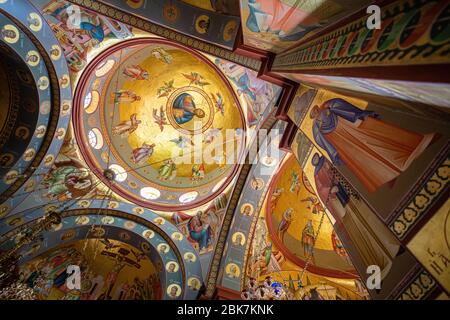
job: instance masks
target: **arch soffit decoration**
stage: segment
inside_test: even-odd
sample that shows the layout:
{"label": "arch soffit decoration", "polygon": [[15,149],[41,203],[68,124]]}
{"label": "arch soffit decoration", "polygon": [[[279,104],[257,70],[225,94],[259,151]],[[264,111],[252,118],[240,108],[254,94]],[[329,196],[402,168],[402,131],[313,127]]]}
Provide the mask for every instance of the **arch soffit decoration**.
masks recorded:
{"label": "arch soffit decoration", "polygon": [[[247,260],[246,258],[249,252],[254,228],[256,224],[259,211],[268,188],[272,174],[278,167],[285,155],[284,151],[280,150],[280,158],[275,161],[273,166],[267,166],[263,175],[261,170],[264,165],[259,161],[255,164],[251,164],[253,160],[249,160],[250,164],[245,164],[238,176],[238,181],[234,190],[223,221],[220,235],[212,259],[207,284],[206,295],[211,298],[214,295],[217,285],[240,293],[245,278],[245,274]],[[287,124],[283,121],[277,121],[272,114],[261,127],[263,129],[278,129],[281,137]],[[225,270],[227,265],[231,263],[236,264],[240,271],[240,276],[236,278],[228,278],[225,273],[219,272],[219,270]],[[236,232],[240,232],[249,236],[243,247],[233,244],[232,237]],[[253,208],[253,213],[249,215],[243,215],[240,211],[241,207],[247,203],[251,204]],[[263,183],[263,187],[257,190],[251,188],[251,180],[260,178]],[[271,148],[278,148],[276,139],[271,139]],[[267,139],[262,145],[263,151],[267,143]]]}
{"label": "arch soffit decoration", "polygon": [[[48,246],[32,255],[35,256],[61,244],[61,237],[56,237],[55,232],[61,236],[67,231],[79,229],[69,241],[86,239],[86,234],[93,226],[104,228],[107,234],[116,235],[122,232],[133,234],[133,239],[140,239],[140,243],[145,242],[149,243],[152,248],[152,252],[158,252],[157,245],[162,242],[166,242],[172,250],[168,251],[173,255],[158,254],[160,260],[166,263],[170,261],[177,261],[181,267],[178,278],[163,276],[168,279],[167,286],[173,283],[179,284],[183,289],[183,294],[179,299],[195,299],[199,292],[189,287],[187,279],[196,278],[203,284],[203,281],[199,256],[189,242],[173,224],[151,210],[125,203],[114,202],[114,209],[104,207],[104,203],[100,200],[83,200],[77,202],[73,209],[65,211],[62,215],[63,221],[61,227],[44,233],[44,238],[52,241],[46,241]],[[6,248],[12,244],[14,237],[28,225],[32,224],[51,210],[54,204],[46,207],[42,207],[9,217],[8,222],[0,227],[0,246]],[[146,230],[154,231],[154,236],[147,239],[142,233]],[[110,224],[106,223],[101,219],[107,216],[114,217],[114,222]],[[82,223],[76,218],[81,216],[89,217]],[[192,253],[194,258],[188,259],[184,256],[188,253]],[[128,222],[132,222],[133,228],[128,228],[124,225]],[[25,245],[21,250],[25,251],[31,248]],[[113,228],[120,229],[119,233],[113,231]],[[116,240],[124,241],[123,237]]]}
{"label": "arch soffit decoration", "polygon": [[[12,207],[21,202],[26,196],[27,182],[35,184],[39,182],[41,177],[49,170],[58,153],[63,141],[69,123],[72,99],[72,92],[70,82],[65,82],[69,75],[68,67],[61,48],[50,27],[38,11],[27,1],[15,1],[7,0],[0,3],[0,12],[7,15],[22,32],[32,41],[45,65],[48,76],[48,85],[51,91],[50,102],[50,110],[43,112],[49,114],[48,125],[45,136],[35,156],[26,169],[18,167],[17,172],[9,182],[8,189],[0,196],[0,218],[4,217]],[[17,21],[28,21],[31,16],[38,20],[41,28],[37,28],[30,23],[23,25]],[[4,178],[0,184],[5,184]]]}

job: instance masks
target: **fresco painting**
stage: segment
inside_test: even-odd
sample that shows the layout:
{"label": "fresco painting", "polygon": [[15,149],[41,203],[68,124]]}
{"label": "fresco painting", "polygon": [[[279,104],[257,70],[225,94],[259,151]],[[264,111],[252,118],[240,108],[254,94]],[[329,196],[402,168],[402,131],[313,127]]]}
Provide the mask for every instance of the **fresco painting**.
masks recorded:
{"label": "fresco painting", "polygon": [[[298,191],[293,189],[289,189],[292,184],[293,173],[300,177],[304,174],[295,157],[289,156],[273,183],[272,192],[282,189],[289,192],[282,192],[274,205],[268,201],[268,208],[267,219],[272,239],[277,241],[278,247],[285,252],[289,252],[291,260],[298,263],[301,267],[305,261],[309,260],[313,271],[316,266],[318,271],[326,275],[328,270],[330,274],[342,274],[348,277],[355,278],[355,272],[351,263],[344,255],[338,253],[333,232],[333,226],[326,215],[324,208],[320,202],[316,193],[310,191],[304,184],[305,179],[299,179]],[[320,224],[320,232],[318,229]]]}
{"label": "fresco painting", "polygon": [[[314,261],[305,272],[298,262],[299,258],[305,259],[304,253],[309,253],[302,250],[309,245],[305,240],[306,232],[310,225],[317,232],[317,219],[313,216],[321,214],[308,213],[307,201],[302,201],[304,196],[316,197],[315,193],[310,193],[302,183],[299,195],[292,193],[284,193],[280,196],[280,200],[273,211],[270,201],[274,198],[270,193],[275,191],[283,184],[289,184],[289,177],[292,170],[301,170],[294,156],[290,156],[285,164],[277,174],[280,178],[271,189],[266,198],[262,209],[257,220],[252,243],[249,251],[250,255],[247,265],[246,276],[246,283],[250,284],[252,281],[261,282],[269,278],[276,284],[283,284],[288,290],[288,299],[297,300],[341,300],[352,299],[359,300],[368,298],[368,293],[358,277],[350,273],[342,278],[337,275],[331,276],[333,270],[320,270],[319,275],[316,271],[328,253],[327,267],[338,269],[343,266],[352,267],[345,249],[336,247],[337,238],[327,217],[321,229],[316,248],[312,251],[315,256]],[[273,224],[276,220],[277,213],[282,207],[281,202],[293,205],[293,217],[290,226],[286,228],[288,237],[296,237],[295,242],[292,247],[289,243],[281,242]],[[242,294],[244,300],[247,295],[245,289]],[[333,255],[335,259],[330,259]],[[299,253],[296,247],[300,249]]]}
{"label": "fresco painting", "polygon": [[181,211],[170,214],[170,219],[185,236],[197,252],[201,255],[209,253],[213,250],[218,237],[224,214],[224,210],[228,200],[226,194],[222,194],[212,202],[208,204],[190,211]]}
{"label": "fresco painting", "polygon": [[[355,67],[396,66],[434,64],[448,64],[447,48],[449,43],[448,30],[446,26],[446,20],[448,16],[448,2],[439,0],[411,3],[407,0],[399,0],[380,5],[381,23],[380,28],[368,28],[367,24],[369,16],[367,9],[361,6],[359,13],[347,21],[343,20],[314,38],[298,44],[295,48],[280,53],[276,58],[273,64],[273,70],[279,72],[288,71],[322,70],[331,68],[336,70]],[[384,70],[382,80],[387,80],[389,71]],[[308,3],[324,3],[321,1],[304,1]],[[395,75],[395,79],[401,79],[400,75]],[[355,1],[351,1],[352,6]]]}
{"label": "fresco painting", "polygon": [[[118,9],[127,15],[128,20],[132,15],[142,17],[151,22],[151,25],[147,24],[146,28],[160,35],[168,29],[174,30],[178,32],[180,37],[183,33],[183,38],[191,41],[197,39],[228,49],[232,49],[235,41],[240,24],[240,19],[236,15],[236,1],[204,1],[192,0],[184,1],[178,0],[169,2],[161,0],[147,1],[139,1],[131,0],[127,1],[115,0],[99,1]],[[155,26],[165,26],[167,29],[163,31]]]}
{"label": "fresco painting", "polygon": [[[307,179],[318,198],[333,226],[334,231],[338,236],[349,257],[363,280],[367,279],[368,275],[366,271],[369,266],[374,265],[379,266],[383,285],[382,291],[369,290],[371,297],[386,298],[390,290],[397,285],[395,271],[406,275],[418,263],[414,256],[403,247],[390,229],[384,224],[361,196],[321,152],[317,147],[312,146],[307,153],[298,153],[298,147],[304,132],[298,131],[293,144],[293,150],[299,163],[303,164],[303,170]],[[339,255],[339,249],[333,240],[333,246]]]}
{"label": "fresco painting", "polygon": [[[64,55],[71,71],[76,73],[82,71],[94,53],[102,50],[114,43],[118,41],[124,40],[133,36],[132,28],[120,22],[110,19],[64,0],[55,0],[51,1],[45,0],[32,0],[33,4],[39,8],[54,32],[64,51]],[[80,13],[80,19],[69,18],[75,13]]]}
{"label": "fresco painting", "polygon": [[223,59],[208,56],[223,73],[227,78],[231,85],[237,93],[241,105],[246,111],[246,120],[250,127],[256,127],[267,114],[273,111],[275,105],[281,93],[281,87],[266,81],[259,79],[257,72],[246,68]]}
{"label": "fresco painting", "polygon": [[408,248],[427,269],[440,284],[448,291],[450,287],[450,270],[449,266],[450,260],[450,200],[447,200],[443,206],[439,210],[414,237],[408,244]]}
{"label": "fresco painting", "polygon": [[[242,156],[244,136],[247,126],[244,114],[233,88],[215,65],[200,54],[193,54],[188,50],[160,39],[146,38],[144,44],[130,45],[124,49],[109,48],[110,53],[100,61],[95,61],[97,71],[87,77],[80,98],[83,102],[75,108],[83,127],[75,128],[75,135],[90,147],[82,152],[89,153],[89,169],[109,164],[119,177],[121,183],[116,185],[122,197],[137,200],[144,206],[150,205],[155,210],[186,210],[205,200],[210,201],[212,194],[222,192],[238,167],[225,158],[229,153],[236,159]],[[235,133],[229,138],[229,131]]]}
{"label": "fresco painting", "polygon": [[307,1],[279,0],[241,0],[241,12],[244,41],[245,44],[256,48],[278,53],[296,45],[303,40],[310,38],[321,29],[329,25],[344,15],[352,12],[354,7],[358,7],[369,1],[361,0],[355,1],[350,4],[330,0],[322,1],[311,0]]}
{"label": "fresco painting", "polygon": [[[365,10],[370,1],[304,0],[172,0],[99,0],[0,0],[0,104],[4,107],[0,119],[0,299],[77,300],[175,300],[190,299],[299,300],[448,299],[450,262],[448,202],[450,133],[449,88],[445,72],[448,62],[450,0],[411,1],[401,0],[381,2],[383,23],[380,30],[367,29]],[[81,288],[70,288],[67,271],[70,264],[81,268]],[[372,267],[379,267],[381,287],[373,287],[369,282]],[[417,79],[404,77],[422,68]]]}
{"label": "fresco painting", "polygon": [[434,121],[425,118],[426,109],[414,114],[400,105],[396,107],[383,105],[339,94],[323,89],[316,91],[303,85],[299,90],[300,102],[288,114],[308,139],[320,150],[320,154],[336,168],[374,209],[383,219],[387,219],[400,201],[408,192],[408,186],[416,181],[418,174],[423,173],[434,157],[444,148],[450,137],[447,128],[449,123],[448,116]]}
{"label": "fresco painting", "polygon": [[350,77],[341,77],[333,76],[292,73],[279,73],[283,76],[297,82],[311,85],[318,86],[332,90],[346,90],[350,92],[365,93],[372,95],[376,97],[385,96],[397,99],[418,103],[422,103],[433,106],[442,107],[450,107],[450,86],[447,84],[439,84],[427,82],[400,81],[398,80],[385,80]]}
{"label": "fresco painting", "polygon": [[[81,240],[69,245],[62,246],[35,258],[21,267],[20,275],[28,286],[35,288],[39,300],[137,300],[159,299],[162,293],[159,277],[154,263],[137,249],[124,243],[113,240]],[[81,269],[81,289],[69,289],[66,279],[69,275],[66,271],[69,265],[79,265]]]}

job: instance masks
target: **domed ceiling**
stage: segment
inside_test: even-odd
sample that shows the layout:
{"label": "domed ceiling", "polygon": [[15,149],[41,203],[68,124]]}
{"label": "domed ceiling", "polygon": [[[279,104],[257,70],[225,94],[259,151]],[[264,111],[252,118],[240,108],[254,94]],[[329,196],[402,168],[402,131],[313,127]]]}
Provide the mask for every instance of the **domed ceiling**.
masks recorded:
{"label": "domed ceiling", "polygon": [[228,81],[214,64],[197,53],[165,40],[155,39],[141,39],[128,41],[107,50],[88,66],[87,70],[80,79],[75,104],[74,121],[76,138],[85,146],[81,149],[90,168],[105,181],[103,174],[108,167],[115,174],[112,189],[127,200],[157,210],[180,210],[192,208],[210,200],[223,191],[237,171],[236,161],[231,161],[227,155],[234,154],[235,159],[240,156],[244,145],[245,119],[238,101]]}
{"label": "domed ceiling", "polygon": [[[267,215],[266,219],[271,237],[273,241],[286,257],[299,266],[303,267],[308,259],[310,260],[309,271],[320,275],[341,278],[357,278],[356,273],[347,253],[334,230],[333,226],[326,215],[322,218],[324,211],[312,187],[301,169],[296,157],[290,156],[286,161],[274,181],[269,194],[269,200],[267,204]],[[315,244],[312,238],[317,237]]]}

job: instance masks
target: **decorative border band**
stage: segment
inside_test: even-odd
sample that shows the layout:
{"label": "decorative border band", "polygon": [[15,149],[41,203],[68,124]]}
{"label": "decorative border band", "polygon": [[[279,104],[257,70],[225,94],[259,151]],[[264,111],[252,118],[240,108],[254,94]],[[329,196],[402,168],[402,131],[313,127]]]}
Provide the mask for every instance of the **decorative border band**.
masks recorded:
{"label": "decorative border band", "polygon": [[86,8],[108,17],[137,28],[182,44],[192,48],[227,60],[257,71],[261,68],[261,61],[247,57],[242,55],[236,54],[231,51],[185,35],[155,24],[138,16],[125,13],[113,7],[91,0],[66,0],[68,1]]}

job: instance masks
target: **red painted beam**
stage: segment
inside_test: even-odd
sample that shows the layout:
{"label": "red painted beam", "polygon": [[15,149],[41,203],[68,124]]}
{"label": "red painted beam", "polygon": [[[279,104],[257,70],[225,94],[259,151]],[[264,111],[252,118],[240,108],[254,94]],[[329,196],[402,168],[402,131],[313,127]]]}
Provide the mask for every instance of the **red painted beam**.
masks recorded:
{"label": "red painted beam", "polygon": [[218,300],[242,300],[241,297],[241,293],[237,291],[227,288],[221,286],[217,286],[216,289],[213,299]]}
{"label": "red painted beam", "polygon": [[292,151],[292,147],[291,149],[292,142],[297,132],[298,128],[289,118],[288,120],[288,124],[283,135],[280,140],[279,149],[289,153],[293,152]]}
{"label": "red painted beam", "polygon": [[304,74],[326,76],[351,77],[358,78],[375,79],[423,82],[450,83],[450,64],[428,64],[424,65],[417,65],[377,66],[344,68],[314,69],[301,68],[294,70],[278,70],[275,72],[290,74]]}

